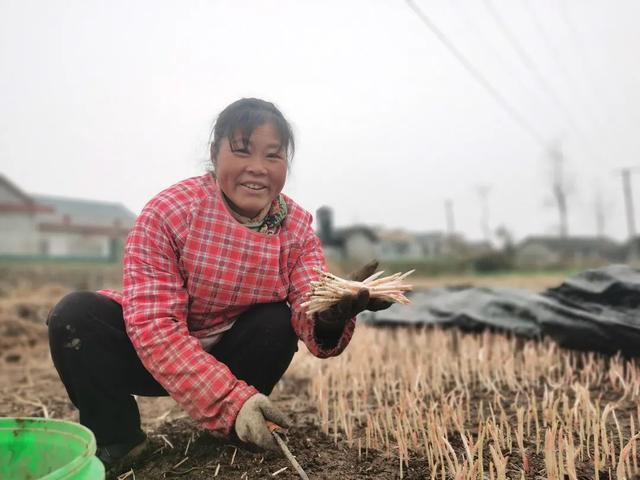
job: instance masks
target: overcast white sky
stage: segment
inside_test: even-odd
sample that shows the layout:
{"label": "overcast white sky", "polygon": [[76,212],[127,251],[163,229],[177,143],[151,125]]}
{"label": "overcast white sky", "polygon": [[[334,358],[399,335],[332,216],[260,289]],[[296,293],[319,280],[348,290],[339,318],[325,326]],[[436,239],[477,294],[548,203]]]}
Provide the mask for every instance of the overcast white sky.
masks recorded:
{"label": "overcast white sky", "polygon": [[[416,0],[416,4],[544,139],[542,145],[506,114],[426,27],[404,0],[314,1],[246,1],[0,0],[0,171],[25,191],[122,202],[136,213],[157,191],[206,169],[208,132],[217,113],[237,97],[256,96],[276,102],[295,127],[298,149],[285,191],[311,212],[325,204],[334,208],[337,225],[361,222],[421,231],[445,229],[444,199],[453,199],[456,228],[472,238],[481,239],[481,205],[476,187],[488,184],[491,226],[505,225],[520,238],[530,233],[554,233],[558,225],[556,210],[550,206],[550,163],[544,144],[560,138],[573,188],[569,201],[569,229],[572,234],[596,234],[595,203],[599,191],[606,207],[606,233],[624,239],[626,228],[622,189],[616,167],[640,164],[640,2],[633,0],[491,0],[556,97],[555,102],[521,60],[497,26],[485,0]],[[636,211],[640,211],[640,172],[635,177]]]}

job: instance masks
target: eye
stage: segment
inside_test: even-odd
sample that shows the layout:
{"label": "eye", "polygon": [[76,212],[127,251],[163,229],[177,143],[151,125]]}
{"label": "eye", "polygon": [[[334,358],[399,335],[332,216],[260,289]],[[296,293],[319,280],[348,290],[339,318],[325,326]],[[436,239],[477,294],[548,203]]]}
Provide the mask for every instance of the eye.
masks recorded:
{"label": "eye", "polygon": [[283,157],[282,153],[280,152],[273,152],[275,153],[271,153],[267,154],[267,158],[274,159],[282,159]]}
{"label": "eye", "polygon": [[237,155],[244,156],[249,155],[249,153],[248,149],[244,148],[240,147],[242,148],[234,148],[232,151],[233,153]]}

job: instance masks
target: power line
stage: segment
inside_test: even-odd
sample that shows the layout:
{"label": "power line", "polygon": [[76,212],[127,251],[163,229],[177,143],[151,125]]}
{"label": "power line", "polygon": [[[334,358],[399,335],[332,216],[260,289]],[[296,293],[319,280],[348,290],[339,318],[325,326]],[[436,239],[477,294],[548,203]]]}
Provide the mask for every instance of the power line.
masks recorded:
{"label": "power line", "polygon": [[[593,69],[586,54],[584,45],[580,39],[578,32],[573,22],[570,17],[568,4],[566,0],[561,3],[561,16],[568,31],[573,49],[575,54],[579,59],[582,83],[583,87],[582,102],[583,108],[588,114],[592,123],[596,125],[601,131],[605,131],[603,125],[607,123],[609,117],[603,109],[600,102],[597,107],[584,108],[588,104],[592,104],[585,99],[596,99],[600,98],[599,90],[593,81],[593,77],[589,72]],[[606,138],[607,147],[609,152],[616,151],[613,147],[615,144],[609,133]]]}
{"label": "power line", "polygon": [[567,85],[571,88],[573,92],[577,92],[575,80],[559,57],[557,46],[553,44],[533,6],[531,2],[523,1],[524,4],[528,10],[534,25],[550,53],[557,67],[565,78]]}
{"label": "power line", "polygon": [[[529,10],[533,23],[538,31],[558,68],[562,73],[565,78],[566,84],[574,94],[574,98],[578,97],[582,97],[574,76],[569,71],[564,62],[560,59],[559,49],[554,45],[546,31],[532,3],[525,1],[524,3]],[[581,138],[583,144],[590,143],[592,148],[594,147],[593,138],[583,136],[582,132],[579,126],[574,122],[576,131]],[[578,98],[580,106],[582,104],[582,110],[590,116],[593,124],[593,118],[590,111],[586,109],[584,101],[580,98]],[[600,154],[596,154],[595,159],[600,161]],[[590,155],[594,158],[594,152],[587,150]]]}
{"label": "power line", "polygon": [[[600,75],[606,75],[605,80],[609,80],[613,82],[619,82],[619,76],[611,73],[611,69],[604,68],[604,66],[597,67],[592,62],[593,55],[588,55],[584,52],[589,50],[582,40],[579,33],[570,17],[568,5],[565,0],[563,11],[563,18],[571,34],[574,46],[579,53],[582,63],[583,77],[590,90],[586,95],[600,100],[605,93],[617,98],[617,102],[625,107],[621,111],[632,124],[636,121],[634,114],[633,109],[629,108],[628,99],[623,95],[623,91],[618,84],[618,88],[610,88],[599,87],[594,80],[595,76],[592,72],[596,69]],[[603,114],[602,108],[598,108],[598,111],[593,113],[594,118],[601,117],[601,124],[605,124],[610,121],[611,115],[607,116]],[[612,11],[620,11],[619,9],[613,10],[605,6],[605,11],[601,13],[600,20],[605,22],[608,20],[602,17]],[[596,26],[592,23],[591,25],[584,25],[585,31],[592,31]],[[614,145],[618,142],[610,138]],[[628,51],[635,53],[632,48]]]}
{"label": "power line", "polygon": [[461,64],[466,70],[492,97],[501,108],[542,147],[546,149],[546,143],[543,137],[539,133],[508,101],[489,81],[461,52],[452,42],[422,11],[412,0],[406,0],[407,4],[427,27]]}
{"label": "power line", "polygon": [[[496,24],[515,52],[519,62],[523,64],[531,74],[530,78],[539,85],[539,89],[537,89],[525,84],[518,76],[511,75],[524,90],[535,93],[540,94],[549,102],[551,106],[557,108],[566,118],[568,122],[568,126],[573,129],[580,138],[584,148],[586,141],[576,120],[567,106],[555,92],[549,83],[542,74],[536,63],[526,50],[513,32],[507,25],[503,18],[494,7],[490,0],[485,0],[485,6],[494,23]],[[465,17],[468,26],[474,30],[477,36],[482,36],[465,14],[467,12],[463,10],[460,14]],[[494,57],[504,60],[496,49],[489,48]],[[513,65],[504,65],[507,70],[513,70]],[[593,153],[589,150],[585,148],[588,154],[593,157]],[[484,46],[488,45],[487,41]]]}
{"label": "power line", "polygon": [[[474,37],[481,39],[484,46],[493,59],[498,61],[502,65],[503,69],[511,73],[510,78],[518,84],[521,90],[530,93],[539,97],[544,97],[544,95],[536,89],[531,89],[530,85],[522,79],[521,75],[514,73],[514,59],[507,60],[504,55],[504,52],[495,47],[487,38],[487,37],[478,26],[476,22],[471,19],[467,3],[464,7],[460,4],[461,0],[448,1],[448,5],[453,5],[456,11],[454,13],[456,17],[460,18],[465,25],[466,30],[473,34]],[[516,63],[520,60],[515,60]]]}
{"label": "power line", "polygon": [[491,0],[484,0],[484,3],[496,24],[522,62],[532,74],[541,89],[545,94],[566,117],[571,127],[580,134],[578,125],[572,114],[541,73],[537,65],[532,58],[526,51],[515,35],[509,28],[491,2]]}
{"label": "power line", "polygon": [[587,87],[590,91],[589,94],[594,98],[598,98],[598,90],[594,85],[592,77],[589,73],[590,68],[587,68],[589,63],[585,51],[584,45],[581,40],[569,13],[568,5],[566,1],[560,2],[561,13],[560,17],[561,17],[567,29],[573,49],[580,61],[579,62],[582,75],[583,85]]}

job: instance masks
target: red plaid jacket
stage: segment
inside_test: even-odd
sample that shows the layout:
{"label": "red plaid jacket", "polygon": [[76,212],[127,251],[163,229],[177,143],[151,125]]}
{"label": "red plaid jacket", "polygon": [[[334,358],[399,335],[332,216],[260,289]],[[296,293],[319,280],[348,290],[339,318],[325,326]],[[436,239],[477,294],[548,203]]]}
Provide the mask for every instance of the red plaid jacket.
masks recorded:
{"label": "red plaid jacket", "polygon": [[198,340],[228,324],[254,304],[287,300],[291,307],[293,328],[312,354],[322,358],[337,355],[349,344],[355,325],[355,319],[349,321],[336,347],[328,350],[320,347],[314,338],[313,323],[300,308],[312,280],[318,278],[313,268],[325,266],[320,243],[312,228],[312,216],[285,195],[288,213],[276,235],[267,235],[253,231],[240,224],[230,215],[211,176],[204,175],[185,180],[161,192],[145,206],[129,235],[125,249],[123,293],[105,290],[100,292],[122,304],[127,332],[144,366],[190,416],[202,423],[204,427],[228,434],[244,401],[257,392],[255,388],[236,378],[225,365],[203,350]]}

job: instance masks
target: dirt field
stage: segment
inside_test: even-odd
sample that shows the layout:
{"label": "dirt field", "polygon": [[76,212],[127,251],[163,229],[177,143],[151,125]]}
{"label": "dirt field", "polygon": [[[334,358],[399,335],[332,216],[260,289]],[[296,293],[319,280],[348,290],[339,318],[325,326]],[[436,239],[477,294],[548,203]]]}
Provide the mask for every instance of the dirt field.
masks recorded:
{"label": "dirt field", "polygon": [[[17,289],[6,291],[0,299],[0,416],[52,417],[77,421],[77,413],[68,399],[50,359],[44,320],[49,309],[68,289],[57,286],[46,286],[34,289],[23,286]],[[254,453],[219,439],[198,428],[170,398],[139,398],[143,426],[149,434],[152,445],[143,463],[134,466],[135,479],[184,478],[190,479],[211,478],[229,479],[246,478],[273,478],[272,474],[278,472],[276,478],[286,479],[299,478],[288,463],[281,455]],[[371,452],[367,459],[358,458],[358,453],[324,434],[317,427],[316,415],[307,393],[308,378],[299,378],[293,370],[279,383],[272,397],[295,418],[296,425],[287,439],[287,443],[311,478],[393,478],[394,467],[379,453]],[[125,471],[111,476],[134,479]]]}
{"label": "dirt field", "polygon": [[[455,478],[526,478],[575,478],[570,468],[556,467],[555,474],[544,450],[544,441],[557,441],[558,465],[571,456],[563,445],[562,421],[552,440],[545,439],[545,431],[557,422],[545,423],[550,405],[578,405],[580,386],[584,383],[589,395],[583,407],[596,409],[603,425],[613,428],[613,416],[601,416],[608,403],[614,404],[618,429],[595,431],[605,439],[598,452],[599,467],[597,475],[589,448],[574,455],[576,478],[615,478],[623,445],[630,445],[621,465],[631,473],[638,460],[635,442],[628,442],[638,425],[637,365],[612,366],[601,362],[602,374],[585,380],[578,372],[586,357],[573,357],[572,370],[549,362],[537,364],[536,376],[519,387],[509,384],[513,381],[498,365],[499,377],[491,380],[487,369],[470,374],[488,349],[485,338],[461,336],[454,332],[379,331],[361,327],[345,355],[324,362],[310,357],[302,345],[292,365],[272,396],[296,420],[286,440],[311,479]],[[49,358],[44,319],[50,307],[68,290],[68,286],[37,286],[4,284],[0,296],[0,416],[42,416],[78,420]],[[290,479],[299,478],[287,461],[279,455],[249,452],[200,430],[170,398],[139,398],[144,426],[153,443],[145,459],[130,471],[116,472],[111,478],[148,479],[170,478],[205,479],[271,478]],[[504,357],[495,357],[496,365],[533,362],[515,351],[531,351],[535,357],[562,358],[558,352],[507,340],[491,343]],[[533,397],[540,428],[524,440],[524,457],[511,436],[517,429],[519,405],[529,408]],[[406,413],[415,409],[410,405],[422,405],[423,424],[440,422],[448,430],[440,433],[452,450],[439,453],[435,448],[440,440],[426,432],[424,441],[409,426],[421,423]],[[456,408],[455,398],[467,403],[469,417],[458,433],[444,413]],[[444,368],[450,358],[460,358],[459,372],[469,371],[467,386],[461,390],[457,371]],[[420,384],[422,400],[416,401],[406,397],[408,411],[394,411],[394,405],[403,405],[402,395]],[[486,430],[486,445],[471,455],[465,441],[477,442],[481,432]],[[559,278],[537,278],[529,286],[536,289],[559,284]],[[438,279],[445,284],[473,283],[472,278]],[[490,422],[494,413],[494,431],[481,425],[479,420]],[[524,286],[528,279],[513,280],[505,285]],[[556,386],[556,395],[549,404],[549,390]],[[394,423],[393,416],[402,419],[404,414],[408,423]],[[503,415],[491,410],[498,404],[504,409]],[[404,374],[407,364],[419,369]],[[469,455],[468,471],[463,471],[463,463]],[[502,431],[506,439],[490,437]],[[427,355],[443,345],[441,353]],[[582,429],[595,428],[597,421]],[[485,474],[477,472],[479,463]],[[501,471],[493,465],[504,465]]]}

